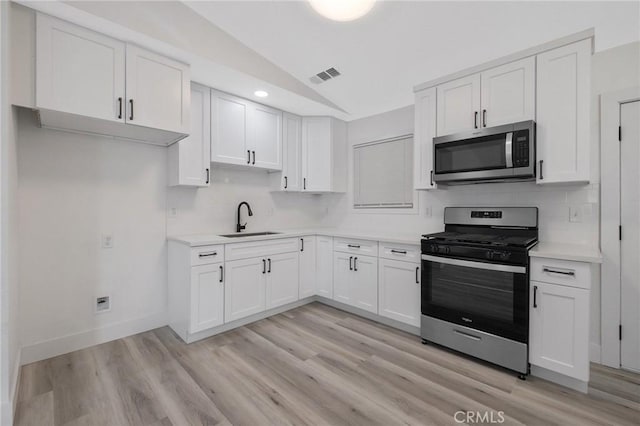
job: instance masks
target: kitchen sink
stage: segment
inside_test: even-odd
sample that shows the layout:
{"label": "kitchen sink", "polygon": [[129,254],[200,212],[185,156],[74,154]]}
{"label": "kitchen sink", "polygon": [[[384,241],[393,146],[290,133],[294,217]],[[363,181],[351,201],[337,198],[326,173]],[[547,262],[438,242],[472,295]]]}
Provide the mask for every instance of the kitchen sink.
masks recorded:
{"label": "kitchen sink", "polygon": [[271,232],[267,231],[269,232],[263,232],[243,233],[237,233],[220,235],[218,236],[229,238],[247,237],[254,236],[264,236],[271,235],[280,234],[280,232]]}

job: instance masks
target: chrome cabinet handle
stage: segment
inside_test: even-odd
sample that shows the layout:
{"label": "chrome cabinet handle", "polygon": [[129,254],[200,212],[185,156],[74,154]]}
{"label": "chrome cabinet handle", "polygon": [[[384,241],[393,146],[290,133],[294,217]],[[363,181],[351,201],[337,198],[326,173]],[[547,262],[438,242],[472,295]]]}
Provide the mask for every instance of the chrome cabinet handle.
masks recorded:
{"label": "chrome cabinet handle", "polygon": [[543,267],[543,272],[547,273],[564,275],[569,276],[575,276],[575,271],[565,271],[555,270],[545,267]]}
{"label": "chrome cabinet handle", "polygon": [[201,258],[205,257],[216,256],[217,254],[217,252],[215,251],[211,252],[204,252],[199,254],[200,259]]}

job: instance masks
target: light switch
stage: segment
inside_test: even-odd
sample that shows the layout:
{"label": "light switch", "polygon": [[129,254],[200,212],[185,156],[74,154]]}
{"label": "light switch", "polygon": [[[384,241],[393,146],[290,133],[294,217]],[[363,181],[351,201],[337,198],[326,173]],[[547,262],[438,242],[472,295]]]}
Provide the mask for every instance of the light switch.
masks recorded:
{"label": "light switch", "polygon": [[102,242],[101,244],[103,249],[112,248],[114,243],[113,240],[113,236],[110,234],[103,234],[102,237]]}

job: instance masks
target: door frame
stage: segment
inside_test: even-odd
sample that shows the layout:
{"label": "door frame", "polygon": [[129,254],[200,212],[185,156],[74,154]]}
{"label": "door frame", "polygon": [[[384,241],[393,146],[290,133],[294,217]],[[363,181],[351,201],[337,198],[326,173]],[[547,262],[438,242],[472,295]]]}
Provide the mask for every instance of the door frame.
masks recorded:
{"label": "door frame", "polygon": [[600,203],[601,217],[600,221],[601,241],[601,249],[603,257],[603,262],[601,270],[601,363],[609,367],[620,368],[621,343],[619,339],[619,329],[621,318],[621,253],[619,237],[621,189],[620,180],[620,143],[618,139],[618,128],[620,124],[620,109],[622,104],[636,101],[640,101],[640,85],[602,95],[600,102],[601,125],[600,132],[601,174]]}

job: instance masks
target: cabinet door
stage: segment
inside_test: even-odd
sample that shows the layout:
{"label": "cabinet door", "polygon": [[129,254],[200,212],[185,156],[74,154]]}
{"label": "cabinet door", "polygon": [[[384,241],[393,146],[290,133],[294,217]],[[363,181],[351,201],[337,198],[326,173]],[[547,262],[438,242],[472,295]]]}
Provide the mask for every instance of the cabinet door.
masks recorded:
{"label": "cabinet door", "polygon": [[190,113],[191,125],[189,136],[170,146],[169,152],[170,186],[193,186],[200,187],[209,186],[210,176],[210,89],[206,87],[192,83],[191,90],[191,109]]}
{"label": "cabinet door", "polygon": [[353,268],[353,260],[354,256],[346,253],[335,252],[333,256],[333,300],[347,304],[352,305],[354,304],[353,296],[351,295],[353,278],[354,273]]}
{"label": "cabinet door", "polygon": [[589,291],[579,288],[543,283],[532,281],[530,299],[531,303],[530,316],[530,363],[583,381],[589,381]]}
{"label": "cabinet door", "polygon": [[227,262],[225,263],[226,273],[225,282],[225,323],[264,311],[265,309],[266,292],[265,288],[266,280],[266,259],[260,258],[251,258]]}
{"label": "cabinet door", "polygon": [[591,53],[591,40],[585,40],[537,55],[537,104],[536,108],[537,156],[538,160],[537,183],[577,182],[588,182],[590,165],[590,120],[591,90],[590,83]]}
{"label": "cabinet door", "polygon": [[436,187],[433,181],[433,139],[436,135],[436,88],[431,88],[415,94],[415,119],[414,158],[414,189],[431,189]]}
{"label": "cabinet door", "polygon": [[302,167],[303,191],[331,191],[332,163],[331,136],[332,138],[331,120],[327,117],[304,117],[302,123]]}
{"label": "cabinet door", "polygon": [[126,121],[130,124],[188,134],[190,127],[190,71],[188,65],[132,45],[128,44],[126,48],[126,76],[127,110]]}
{"label": "cabinet door", "polygon": [[298,191],[302,188],[301,173],[301,155],[302,121],[301,117],[287,113],[283,113],[283,168],[281,176],[281,180],[279,188],[285,191]]}
{"label": "cabinet door", "polygon": [[278,110],[257,104],[253,104],[250,110],[248,125],[250,141],[248,149],[252,150],[252,166],[273,170],[282,170],[282,112]]}
{"label": "cabinet door", "polygon": [[316,284],[317,280],[316,265],[316,237],[312,236],[300,238],[300,244],[301,244],[299,256],[300,260],[299,277],[299,297],[300,299],[312,296],[316,294]]}
{"label": "cabinet door", "polygon": [[333,297],[333,238],[324,236],[316,236],[316,248],[317,254],[316,259],[317,295],[332,299]]}
{"label": "cabinet door", "polygon": [[418,327],[420,326],[420,301],[421,297],[420,276],[420,266],[414,263],[391,260],[381,258],[379,261],[379,280],[378,284],[379,300],[379,315]]}
{"label": "cabinet door", "polygon": [[36,14],[36,107],[76,114],[111,121],[124,122],[124,109],[125,95],[125,44],[121,42],[78,26],[44,15]]}
{"label": "cabinet door", "polygon": [[191,315],[189,329],[189,333],[194,333],[208,329],[223,324],[224,320],[223,310],[224,302],[223,265],[220,263],[216,264],[212,264],[197,266],[191,268]]}
{"label": "cabinet door", "polygon": [[350,291],[353,306],[357,307],[376,314],[378,313],[378,258],[369,256],[355,256],[353,264],[354,271]]}
{"label": "cabinet door", "polygon": [[481,73],[481,116],[479,120],[482,127],[488,127],[534,119],[535,115],[535,57],[530,57],[485,71]]}
{"label": "cabinet door", "polygon": [[440,136],[471,130],[480,126],[480,73],[459,79],[437,86],[437,135]]}
{"label": "cabinet door", "polygon": [[247,133],[247,125],[250,105],[246,100],[221,92],[211,91],[211,161],[221,163],[241,165],[251,164],[250,149],[248,148]]}
{"label": "cabinet door", "polygon": [[299,254],[297,252],[269,256],[267,260],[266,304],[266,308],[269,309],[297,301],[299,292]]}

